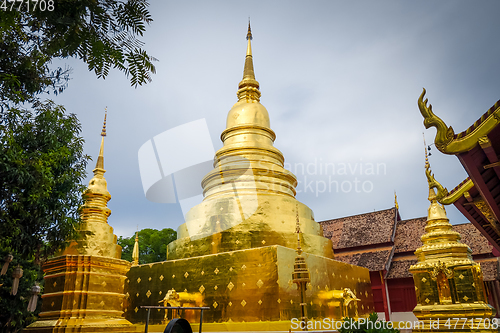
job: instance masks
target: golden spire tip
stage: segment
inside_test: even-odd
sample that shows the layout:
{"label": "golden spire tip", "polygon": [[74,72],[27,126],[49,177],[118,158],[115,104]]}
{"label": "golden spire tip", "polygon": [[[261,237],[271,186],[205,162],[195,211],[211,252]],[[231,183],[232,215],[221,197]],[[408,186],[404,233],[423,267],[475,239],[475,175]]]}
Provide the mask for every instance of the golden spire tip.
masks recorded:
{"label": "golden spire tip", "polygon": [[249,19],[248,26],[248,30],[246,39],[248,40],[252,40],[253,39],[252,35],[250,21],[250,17]]}
{"label": "golden spire tip", "polygon": [[441,185],[435,179],[432,173],[428,157],[428,147],[425,140],[425,135],[423,134],[424,145],[425,153],[425,171],[428,182],[429,188],[429,195],[428,200],[432,202],[431,203],[436,201],[437,200],[437,196],[436,192],[433,188],[438,188],[438,194],[439,192],[442,198],[444,191],[448,192]]}
{"label": "golden spire tip", "polygon": [[423,134],[424,145],[425,153],[425,169],[429,169],[430,168],[430,164],[428,158],[428,149],[426,144],[424,132]]}
{"label": "golden spire tip", "polygon": [[103,124],[103,128],[101,134],[101,136],[104,136],[102,137],[106,136],[106,126],[107,110],[107,105],[105,109],[105,114]]}
{"label": "golden spire tip", "polygon": [[243,99],[257,101],[257,103],[260,99],[261,94],[259,90],[259,84],[256,80],[253,65],[253,61],[251,45],[251,40],[253,39],[251,30],[250,21],[249,22],[247,36],[247,48],[244,67],[243,74],[243,80],[239,83],[238,88],[237,96],[239,101]]}
{"label": "golden spire tip", "polygon": [[399,209],[399,205],[398,204],[396,191],[394,191],[395,208],[398,209]]}
{"label": "golden spire tip", "polygon": [[104,138],[106,135],[106,126],[107,110],[107,106],[105,109],[105,114],[103,124],[103,128],[101,132],[101,137],[102,137],[99,154],[97,160],[95,169],[104,169],[104,161],[103,154],[104,142]]}
{"label": "golden spire tip", "polygon": [[139,252],[138,235],[138,231],[136,231],[135,243],[134,244],[132,256],[132,266],[137,266],[139,263]]}

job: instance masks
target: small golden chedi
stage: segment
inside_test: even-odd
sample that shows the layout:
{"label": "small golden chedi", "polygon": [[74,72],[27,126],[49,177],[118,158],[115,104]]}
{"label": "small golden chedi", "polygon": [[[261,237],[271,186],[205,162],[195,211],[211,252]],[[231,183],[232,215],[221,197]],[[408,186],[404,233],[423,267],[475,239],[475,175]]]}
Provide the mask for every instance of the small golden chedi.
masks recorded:
{"label": "small golden chedi", "polygon": [[497,332],[494,317],[496,310],[487,303],[480,265],[474,262],[471,255],[472,251],[467,245],[460,242],[461,235],[453,230],[443,206],[437,202],[445,194],[445,189],[435,179],[431,172],[426,149],[426,174],[429,185],[429,197],[430,205],[425,233],[421,238],[423,245],[415,251],[418,260],[417,264],[411,266],[409,270],[413,274],[417,301],[417,305],[413,312],[422,325],[413,329],[414,332]]}

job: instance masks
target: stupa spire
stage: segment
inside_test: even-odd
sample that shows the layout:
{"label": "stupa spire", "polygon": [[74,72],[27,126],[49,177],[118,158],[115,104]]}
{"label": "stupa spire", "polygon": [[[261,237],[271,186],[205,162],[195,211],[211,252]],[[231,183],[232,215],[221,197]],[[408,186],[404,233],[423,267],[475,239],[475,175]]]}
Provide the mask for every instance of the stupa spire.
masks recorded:
{"label": "stupa spire", "polygon": [[257,80],[256,82],[253,64],[253,59],[251,45],[251,41],[253,38],[251,30],[251,25],[249,20],[247,36],[247,49],[246,54],[242,81],[239,84],[239,89],[237,93],[238,100],[245,99],[250,100],[259,101],[261,94],[259,90],[259,84]]}
{"label": "stupa spire", "polygon": [[298,203],[296,206],[296,224],[297,242],[297,250],[296,250],[299,256],[302,254],[302,250],[301,246],[300,235],[301,232],[300,227],[299,215],[298,208]]}
{"label": "stupa spire", "polygon": [[[429,189],[429,193],[428,200],[430,201],[430,205],[428,209],[428,214],[427,225],[425,229],[428,232],[422,236],[421,239],[424,246],[416,250],[415,254],[419,257],[419,254],[425,254],[420,258],[424,259],[429,246],[431,249],[435,243],[442,243],[449,247],[460,248],[460,250],[455,249],[454,254],[466,258],[470,259],[471,251],[466,244],[459,243],[460,238],[460,234],[454,231],[447,217],[445,208],[437,201],[447,193],[447,191],[434,177],[432,173],[428,157],[428,150],[424,137],[425,157],[425,171]],[[433,250],[429,252],[436,252]]]}
{"label": "stupa spire", "polygon": [[132,266],[137,266],[139,263],[139,246],[138,242],[139,240],[138,235],[138,231],[136,231],[135,241],[132,255],[133,263],[132,261]]}
{"label": "stupa spire", "polygon": [[101,142],[99,154],[95,167],[93,171],[94,175],[89,182],[88,188],[84,191],[83,195],[85,202],[81,207],[81,216],[82,224],[79,231],[80,237],[77,241],[73,242],[64,250],[63,254],[97,255],[101,256],[117,258],[121,258],[121,248],[117,243],[116,237],[113,233],[113,229],[106,224],[111,212],[106,203],[112,198],[107,188],[107,182],[104,176],[105,171],[104,166],[103,148],[104,146],[104,136],[106,136],[106,115],[105,113],[103,127],[101,133]]}
{"label": "stupa spire", "polygon": [[[106,132],[106,116],[105,114],[101,138],[100,150],[93,176],[88,187],[83,193],[84,203],[81,207],[81,222],[76,231],[78,236],[65,249],[48,260],[44,267],[46,285],[40,320],[35,323],[27,330],[33,332],[129,332],[135,331],[135,327],[123,317],[126,299],[124,292],[124,284],[131,265],[127,260],[121,260],[121,246],[117,244],[117,236],[113,234],[113,229],[107,222],[111,210],[106,206],[111,197],[107,189],[107,183],[104,177],[103,153],[104,139]],[[61,284],[61,276],[65,278]]]}
{"label": "stupa spire", "polygon": [[301,232],[300,227],[299,212],[299,208],[297,203],[296,205],[296,219],[297,247],[297,255],[295,258],[294,269],[292,273],[292,282],[296,284],[299,292],[300,297],[301,313],[301,320],[304,327],[307,327],[306,295],[307,285],[311,280],[310,277],[310,273],[306,263],[305,259],[302,255],[302,251],[300,237]]}
{"label": "stupa spire", "polygon": [[[104,159],[103,155],[104,143],[104,138],[106,135],[106,124],[107,112],[107,108],[106,106],[104,119],[103,123],[103,127],[101,133],[101,138],[102,136],[101,142],[100,149],[95,169],[99,169],[105,170],[104,169]],[[94,174],[95,172],[95,170],[94,169]]]}
{"label": "stupa spire", "polygon": [[[434,219],[441,218],[447,219],[445,210],[444,206],[439,204],[438,201],[443,198],[448,194],[448,190],[441,185],[434,177],[432,173],[428,157],[428,148],[425,141],[425,137],[424,136],[425,159],[425,171],[429,187],[429,194],[428,199],[431,203],[429,209],[429,213],[428,220]],[[437,194],[435,190],[435,189],[437,189]]]}

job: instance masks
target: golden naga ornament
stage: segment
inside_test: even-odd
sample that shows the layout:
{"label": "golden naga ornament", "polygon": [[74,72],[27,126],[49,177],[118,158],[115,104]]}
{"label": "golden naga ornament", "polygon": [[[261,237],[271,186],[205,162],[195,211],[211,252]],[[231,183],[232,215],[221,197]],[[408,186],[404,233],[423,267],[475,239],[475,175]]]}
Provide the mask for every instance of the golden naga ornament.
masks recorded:
{"label": "golden naga ornament", "polygon": [[433,113],[432,109],[432,105],[427,106],[428,99],[423,100],[426,93],[425,87],[423,91],[418,100],[418,106],[421,113],[424,118],[424,125],[426,129],[432,127],[436,127],[437,131],[435,142],[436,147],[441,150],[442,149],[453,140],[454,135],[454,131],[452,127],[447,127],[443,120],[438,117]]}
{"label": "golden naga ornament", "polygon": [[438,150],[445,154],[457,154],[469,151],[479,144],[480,145],[484,144],[484,140],[487,136],[500,122],[500,100],[498,101],[471,126],[464,131],[456,134],[451,126],[448,127],[442,119],[435,115],[432,109],[432,105],[427,106],[428,99],[423,100],[427,91],[424,89],[418,100],[418,107],[424,119],[424,125],[427,129],[435,126],[437,130],[434,142]]}

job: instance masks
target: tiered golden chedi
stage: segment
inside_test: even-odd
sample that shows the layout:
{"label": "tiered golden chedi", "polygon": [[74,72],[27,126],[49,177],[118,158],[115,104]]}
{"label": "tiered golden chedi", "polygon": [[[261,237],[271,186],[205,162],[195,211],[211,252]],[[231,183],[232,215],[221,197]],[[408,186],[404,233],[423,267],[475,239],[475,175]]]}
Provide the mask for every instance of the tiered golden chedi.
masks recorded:
{"label": "tiered golden chedi", "polygon": [[123,318],[125,297],[124,292],[124,285],[130,265],[129,261],[121,260],[121,248],[117,243],[116,237],[113,233],[113,228],[106,222],[111,212],[107,205],[111,197],[107,189],[107,185],[104,175],[103,150],[105,131],[104,121],[100,151],[94,172],[94,176],[90,181],[88,189],[84,193],[85,203],[81,212],[82,223],[79,230],[79,238],[61,253],[48,261],[43,265],[45,283],[42,307],[38,320],[26,329],[31,332],[135,332],[135,326]]}
{"label": "tiered golden chedi", "polygon": [[[460,242],[461,235],[453,230],[443,206],[437,202],[445,192],[443,187],[436,181],[431,173],[429,164],[426,157],[426,174],[429,184],[429,199],[431,203],[428,212],[428,218],[425,233],[421,238],[423,246],[415,251],[418,262],[409,269],[413,275],[417,300],[417,305],[413,311],[416,317],[423,322],[423,327],[413,329],[417,332],[496,332],[492,320],[496,310],[488,304],[484,287],[480,265],[472,260],[471,250],[467,245]],[[435,188],[439,189],[436,194]]]}
{"label": "tiered golden chedi", "polygon": [[[255,80],[251,46],[252,35],[249,27],[247,38],[248,42],[243,77],[237,93],[238,101],[229,112],[226,127],[221,136],[224,146],[215,154],[214,169],[202,179],[204,200],[187,213],[186,222],[178,229],[178,239],[168,245],[166,262],[131,267],[126,286],[128,298],[126,318],[135,323],[146,321],[146,311],[140,309],[140,305],[156,305],[160,302],[188,306],[208,306],[212,309],[203,312],[204,330],[268,330],[289,330],[292,318],[301,319],[301,302],[310,321],[324,318],[339,319],[344,316],[360,317],[374,311],[368,269],[334,261],[331,241],[323,236],[322,228],[314,219],[312,210],[295,199],[297,180],[292,173],[284,169],[284,156],[273,145],[275,134],[270,127],[269,113],[260,102],[259,83]],[[303,301],[292,276],[296,254],[297,239],[296,218],[298,214],[303,259],[310,272],[310,281]],[[347,305],[348,311],[342,311],[343,292],[346,288],[355,293],[357,299]],[[161,323],[164,318],[164,311],[152,311],[151,322]],[[199,313],[185,311],[190,322],[197,323]]]}
{"label": "tiered golden chedi", "polygon": [[280,245],[294,249],[296,242],[295,225],[295,207],[298,206],[304,240],[303,247],[306,252],[332,258],[333,253],[331,241],[324,237],[321,227],[314,219],[312,210],[295,199],[297,179],[290,171],[284,169],[284,158],[281,152],[273,146],[276,135],[270,127],[269,111],[260,103],[259,83],[255,79],[251,47],[251,35],[250,28],[247,35],[248,43],[243,78],[239,84],[238,101],[228,113],[226,127],[221,136],[224,145],[215,155],[214,170],[206,175],[202,181],[204,197],[203,202],[191,209],[186,216],[186,223],[178,229],[178,240],[169,245],[168,260],[258,247],[264,245]]}

